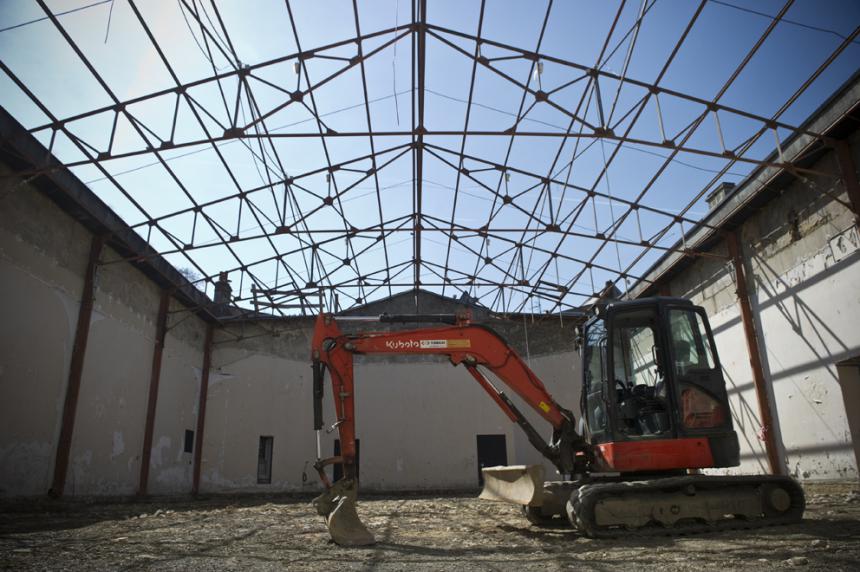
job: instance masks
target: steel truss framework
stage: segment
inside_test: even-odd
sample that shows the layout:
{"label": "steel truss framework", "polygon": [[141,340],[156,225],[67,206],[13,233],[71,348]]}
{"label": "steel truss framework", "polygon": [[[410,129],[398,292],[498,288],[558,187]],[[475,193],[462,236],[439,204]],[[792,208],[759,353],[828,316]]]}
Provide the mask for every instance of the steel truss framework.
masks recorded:
{"label": "steel truss framework", "polygon": [[[231,276],[238,304],[282,314],[312,312],[321,306],[343,308],[412,288],[424,287],[446,294],[467,293],[500,312],[529,311],[537,299],[545,312],[577,308],[605,286],[595,273],[622,287],[643,278],[635,273],[653,253],[680,252],[689,256],[713,256],[666,237],[681,235],[703,222],[690,211],[736,165],[782,168],[803,179],[826,176],[797,166],[804,157],[784,155],[785,137],[805,137],[817,145],[832,145],[825,135],[785,122],[781,116],[858,36],[856,28],[771,116],[763,116],[720,102],[793,5],[787,0],[711,100],[660,86],[708,2],[701,0],[652,82],[626,76],[640,26],[656,0],[644,0],[631,27],[620,30],[626,2],[621,0],[595,62],[574,62],[541,50],[554,3],[548,2],[535,44],[523,48],[482,36],[486,6],[482,0],[476,31],[472,34],[428,22],[426,0],[413,0],[408,21],[385,30],[361,30],[358,3],[352,0],[355,35],[327,45],[303,46],[290,0],[284,4],[298,51],[248,66],[240,62],[217,2],[179,1],[212,64],[212,76],[183,84],[135,0],[127,1],[173,85],[132,99],[121,99],[43,0],[37,0],[48,19],[111,102],[72,116],[58,117],[4,61],[1,69],[49,119],[29,131],[47,141],[50,152],[62,137],[78,150],[79,158],[63,162],[66,168],[89,166],[99,171],[144,217],[132,227],[154,245],[159,255],[183,257],[210,286],[224,270]],[[398,45],[411,52],[410,120],[407,128],[375,130],[366,64]],[[463,126],[454,130],[425,123],[428,44],[438,50],[446,50],[467,61],[471,69]],[[188,203],[188,207],[153,215],[108,167],[112,161],[145,157],[160,166]],[[650,193],[665,170],[685,155],[721,161],[706,186],[677,194],[678,208],[670,210],[649,204]],[[366,128],[341,132],[331,127],[316,100],[321,89],[350,72],[361,78],[357,104],[364,110]],[[472,127],[476,78],[486,73],[520,92],[518,112],[496,130]],[[171,164],[179,152],[208,149],[223,166],[229,191],[206,201]],[[605,179],[621,151],[632,147],[660,151],[661,164],[641,188],[612,194]],[[386,218],[380,173],[411,159],[411,213]],[[449,217],[428,212],[425,171],[429,161],[456,174]],[[301,172],[288,172],[279,145],[279,141],[315,140],[321,144],[325,162]],[[513,145],[535,138],[554,142],[556,150],[548,169],[539,172],[518,165]],[[235,142],[243,146],[262,171],[263,185],[243,186],[222,146]],[[346,201],[363,185],[372,186],[379,221],[374,224],[355,224]],[[477,188],[491,205],[478,224],[465,224],[456,216],[464,188]],[[607,150],[592,184],[574,184],[570,171],[595,144]],[[281,112],[298,107],[312,118],[310,130],[283,130],[271,126]],[[663,110],[679,103],[697,111],[683,128],[669,132]],[[507,150],[503,159],[475,155],[466,142],[490,138],[502,141]],[[111,125],[106,146],[95,142],[77,127],[106,116]],[[749,135],[737,145],[727,145],[722,126],[726,120],[747,122]],[[539,108],[551,109],[568,124],[535,129],[528,119]],[[336,159],[329,147],[336,140],[361,141],[370,151]],[[538,80],[543,65],[557,66],[569,79],[545,91]],[[201,262],[198,254],[219,246],[227,256],[219,268]],[[776,152],[763,159],[749,151],[763,137],[773,138]],[[612,54],[626,47],[628,54],[620,74],[603,66]],[[114,141],[122,123],[136,134],[136,143],[117,148]],[[297,79],[293,85],[271,79],[284,64],[295,68]],[[616,207],[610,224],[598,224],[597,203]],[[402,236],[411,242],[411,256],[395,256],[393,245]],[[200,93],[217,89],[224,110],[214,109]],[[310,63],[327,59],[327,74],[311,76]],[[525,79],[509,71],[508,62],[528,63]],[[239,252],[242,243],[261,244],[252,260]],[[137,110],[156,102],[160,117],[145,116]],[[658,127],[646,136],[638,125],[645,116]],[[427,256],[428,238],[445,251],[439,256]],[[561,93],[574,86],[579,94],[575,106]],[[615,248],[635,249],[623,265]],[[500,213],[516,212],[520,224],[510,225]],[[560,209],[559,196],[573,199],[573,208]],[[215,56],[230,62],[228,70],[217,70]],[[212,213],[231,211],[231,225]],[[33,177],[47,174],[49,166],[26,174]],[[174,223],[183,220],[188,232],[178,232]],[[322,212],[337,223],[320,224]],[[559,262],[568,270],[559,277]],[[708,129],[711,137],[694,136]],[[593,217],[593,229],[582,228]]]}

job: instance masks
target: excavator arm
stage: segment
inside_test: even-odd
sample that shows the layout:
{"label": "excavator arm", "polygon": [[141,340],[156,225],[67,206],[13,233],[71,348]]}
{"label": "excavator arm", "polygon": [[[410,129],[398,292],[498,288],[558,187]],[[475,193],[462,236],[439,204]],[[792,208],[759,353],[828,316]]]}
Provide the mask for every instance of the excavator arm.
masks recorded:
{"label": "excavator arm", "polygon": [[[332,315],[324,313],[317,318],[312,343],[312,364],[314,375],[314,427],[317,433],[317,460],[314,466],[327,490],[314,501],[317,511],[324,517],[334,542],[343,545],[365,545],[374,543],[373,536],[360,521],[356,509],[357,487],[356,468],[354,356],[374,354],[424,354],[446,356],[453,366],[462,365],[509,418],[524,430],[531,444],[556,466],[561,473],[583,472],[585,461],[585,442],[576,431],[574,415],[556,403],[543,384],[507,342],[489,328],[471,324],[468,315],[438,315],[380,316],[376,318],[338,318],[342,320],[390,322],[433,322],[437,326],[406,331],[343,333]],[[493,487],[486,484],[482,499],[524,499],[520,502],[525,505],[542,496],[543,468],[538,466],[484,469],[485,478],[494,482]],[[331,379],[336,420],[332,426],[339,431],[341,450],[338,456],[321,459],[320,432],[323,428],[322,405],[325,372]],[[547,443],[503,390],[497,389],[481,369],[491,372],[553,427],[552,439]],[[325,473],[325,466],[341,463],[344,478],[332,484]]]}
{"label": "excavator arm", "polygon": [[[352,356],[366,354],[424,354],[446,356],[453,366],[462,365],[509,418],[523,429],[532,445],[554,464],[563,473],[575,473],[578,453],[585,444],[575,430],[574,415],[555,401],[541,381],[508,343],[491,329],[470,323],[467,315],[449,316],[382,316],[377,319],[382,322],[417,321],[453,322],[447,326],[403,331],[344,334],[331,314],[322,314],[317,318],[312,344],[312,354],[315,376],[315,429],[322,429],[322,378],[326,369],[330,375],[336,416],[335,427],[340,431],[341,457],[319,460],[318,465],[343,463],[345,477],[353,478],[355,474],[355,392]],[[546,442],[504,391],[497,389],[480,369],[491,372],[554,428],[551,442]],[[321,471],[321,477],[328,486],[328,480]]]}

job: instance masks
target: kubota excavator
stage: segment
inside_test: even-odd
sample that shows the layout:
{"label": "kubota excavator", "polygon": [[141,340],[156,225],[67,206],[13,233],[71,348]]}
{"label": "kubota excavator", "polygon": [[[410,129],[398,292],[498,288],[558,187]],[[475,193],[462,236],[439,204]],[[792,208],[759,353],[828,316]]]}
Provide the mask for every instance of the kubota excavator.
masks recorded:
{"label": "kubota excavator", "polygon": [[[317,318],[312,344],[314,395],[314,424],[317,435],[317,470],[326,489],[314,502],[336,544],[369,545],[375,541],[356,513],[357,495],[353,365],[355,354],[427,354],[447,356],[454,366],[462,364],[504,413],[524,430],[531,444],[555,465],[564,480],[544,483],[543,465],[484,468],[483,499],[508,501],[522,506],[528,521],[540,525],[568,522],[589,537],[611,537],[620,534],[674,534],[791,523],[800,521],[806,503],[798,482],[786,476],[724,476],[696,474],[698,469],[731,467],[739,465],[739,448],[717,352],[704,310],[681,298],[660,297],[598,305],[594,314],[580,329],[577,344],[582,356],[583,374],[579,425],[571,411],[559,405],[515,350],[491,328],[471,322],[469,315],[384,315],[377,317],[342,317],[337,320],[438,324],[413,330],[343,334],[333,316],[325,313]],[[324,426],[322,416],[323,383],[326,370],[331,380],[342,454],[322,460],[319,447],[319,432]],[[553,427],[550,440],[543,439],[510,398],[484,375],[488,370]],[[323,468],[341,463],[343,478],[331,484]]]}

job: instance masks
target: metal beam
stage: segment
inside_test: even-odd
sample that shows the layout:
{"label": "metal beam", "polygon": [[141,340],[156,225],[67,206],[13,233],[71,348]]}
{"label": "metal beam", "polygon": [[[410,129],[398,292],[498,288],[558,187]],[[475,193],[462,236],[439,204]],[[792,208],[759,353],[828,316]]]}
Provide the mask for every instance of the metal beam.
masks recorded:
{"label": "metal beam", "polygon": [[161,371],[161,365],[167,327],[167,320],[170,297],[169,291],[165,289],[161,294],[156,323],[156,330],[153,353],[148,399],[144,435],[144,440],[141,461],[138,495],[146,495],[148,491],[148,483],[155,418]]}
{"label": "metal beam", "polygon": [[412,126],[416,134],[414,151],[415,171],[415,189],[413,219],[414,288],[419,288],[422,254],[421,250],[422,242],[421,231],[423,226],[422,221],[424,169],[424,135],[426,131],[424,122],[425,116],[425,99],[426,25],[426,0],[417,0],[417,17],[415,39],[416,43],[417,87],[417,92],[414,96],[417,100],[417,125]]}
{"label": "metal beam", "polygon": [[739,237],[739,229],[726,234],[726,241],[734,268],[738,301],[740,308],[743,327],[749,355],[749,359],[758,403],[763,436],[771,474],[785,474],[785,466],[780,462],[779,444],[777,443],[773,420],[775,415],[770,399],[762,363],[758,337],[754,322]]}
{"label": "metal beam", "polygon": [[48,494],[54,497],[62,496],[64,489],[73,434],[78,400],[94,301],[94,281],[99,259],[106,239],[104,235],[95,235],[92,240],[90,252],[84,277],[84,282],[70,365],[60,433],[56,453],[52,484]]}
{"label": "metal beam", "polygon": [[214,328],[212,324],[207,324],[204,344],[203,363],[201,373],[198,407],[198,412],[196,429],[194,451],[192,494],[197,495],[199,491],[202,457],[203,436],[205,425],[205,418],[211,360],[211,354]]}

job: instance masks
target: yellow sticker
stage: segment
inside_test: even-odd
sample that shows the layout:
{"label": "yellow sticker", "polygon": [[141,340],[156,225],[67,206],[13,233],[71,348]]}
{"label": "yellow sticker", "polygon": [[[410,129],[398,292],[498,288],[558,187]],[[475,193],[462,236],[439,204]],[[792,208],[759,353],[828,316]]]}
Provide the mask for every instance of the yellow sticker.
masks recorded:
{"label": "yellow sticker", "polygon": [[539,404],[540,409],[541,409],[545,412],[549,412],[550,410],[550,406],[545,402],[541,401]]}
{"label": "yellow sticker", "polygon": [[470,339],[451,339],[447,340],[449,348],[470,348],[471,344]]}

